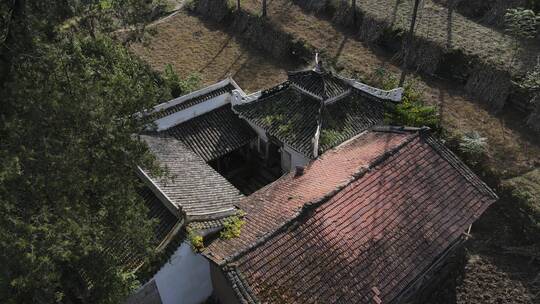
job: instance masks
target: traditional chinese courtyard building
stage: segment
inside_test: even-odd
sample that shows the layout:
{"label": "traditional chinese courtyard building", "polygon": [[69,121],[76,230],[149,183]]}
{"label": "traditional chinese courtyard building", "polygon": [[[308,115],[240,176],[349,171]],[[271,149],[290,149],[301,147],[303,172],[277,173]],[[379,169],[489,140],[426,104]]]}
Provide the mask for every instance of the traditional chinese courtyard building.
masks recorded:
{"label": "traditional chinese courtyard building", "polygon": [[[385,111],[401,101],[402,89],[381,90],[325,70],[320,61],[313,69],[289,73],[286,81],[271,88],[248,95],[230,78],[203,89],[159,105],[139,117],[148,122],[148,131],[139,135],[169,174],[155,178],[146,168],[138,168],[139,178],[144,181],[147,200],[160,207],[161,238],[165,241],[183,233],[182,242],[187,234],[203,237],[205,248],[195,253],[187,242],[182,243],[166,264],[130,299],[128,303],[198,303],[210,297],[219,303],[404,303],[412,299],[439,270],[443,262],[464,240],[464,233],[489,205],[497,199],[496,195],[453,154],[430,135],[428,128],[384,127]],[[232,216],[241,216],[245,223],[240,235],[231,239],[220,239],[219,232]]]}

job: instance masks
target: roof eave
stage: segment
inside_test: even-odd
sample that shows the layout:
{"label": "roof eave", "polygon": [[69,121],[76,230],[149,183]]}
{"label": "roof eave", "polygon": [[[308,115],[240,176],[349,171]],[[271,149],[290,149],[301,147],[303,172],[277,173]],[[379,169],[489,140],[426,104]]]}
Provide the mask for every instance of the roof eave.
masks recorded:
{"label": "roof eave", "polygon": [[136,173],[143,181],[152,191],[159,199],[174,215],[180,219],[184,218],[184,214],[181,207],[174,204],[171,198],[168,197],[168,196],[147,172],[139,166],[136,167]]}
{"label": "roof eave", "polygon": [[395,103],[401,103],[404,91],[404,88],[400,87],[390,90],[385,90],[367,85],[356,80],[347,78],[338,75],[336,76],[346,82],[353,87],[361,91],[374,97],[382,100],[391,101]]}

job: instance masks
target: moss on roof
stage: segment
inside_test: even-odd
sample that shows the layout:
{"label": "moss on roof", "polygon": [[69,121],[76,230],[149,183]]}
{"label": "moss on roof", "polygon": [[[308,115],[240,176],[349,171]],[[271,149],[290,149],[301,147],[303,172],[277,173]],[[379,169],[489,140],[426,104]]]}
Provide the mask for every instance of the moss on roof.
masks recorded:
{"label": "moss on roof", "polygon": [[382,123],[384,119],[385,107],[384,102],[379,100],[374,100],[368,97],[356,90],[347,96],[325,107],[323,113],[323,120],[321,133],[319,141],[319,150],[321,153],[340,144],[372,126]]}
{"label": "moss on roof", "polygon": [[[312,145],[311,141],[315,134],[319,117],[320,101],[315,99],[308,95],[304,94],[293,87],[289,87],[276,93],[249,104],[234,106],[236,110],[244,117],[264,129],[271,135],[309,157],[312,157]],[[324,107],[322,121],[322,128],[319,140],[319,152],[323,152],[338,145],[372,126],[383,122],[385,109],[384,102],[368,97],[360,91],[353,90],[350,94]]]}

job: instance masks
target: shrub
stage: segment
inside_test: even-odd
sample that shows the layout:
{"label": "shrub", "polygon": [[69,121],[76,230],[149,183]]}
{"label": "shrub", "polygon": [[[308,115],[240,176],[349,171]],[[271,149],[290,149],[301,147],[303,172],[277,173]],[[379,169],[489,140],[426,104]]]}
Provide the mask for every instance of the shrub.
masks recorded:
{"label": "shrub", "polygon": [[190,230],[188,234],[188,239],[193,250],[197,252],[202,251],[200,250],[204,249],[204,241],[203,237],[197,234],[192,230]]}
{"label": "shrub", "polygon": [[[386,122],[390,124],[417,127],[429,127],[436,132],[440,131],[440,119],[436,107],[425,105],[422,99],[422,93],[416,87],[416,82],[413,80],[405,82],[402,102],[391,109],[386,115]],[[377,69],[375,73],[372,77],[376,85],[386,90],[393,89],[398,86],[398,81],[396,77],[387,73],[384,69]]]}
{"label": "shrub", "polygon": [[479,133],[475,131],[464,134],[465,135],[461,136],[458,148],[460,152],[464,154],[464,155],[471,164],[476,164],[484,158],[487,151],[487,138],[481,137]]}
{"label": "shrub", "polygon": [[234,238],[240,236],[241,230],[245,223],[246,222],[242,220],[237,216],[233,216],[227,219],[226,219],[224,223],[224,227],[220,234],[220,238],[225,239],[229,239]]}
{"label": "shrub", "polygon": [[186,0],[184,4],[184,7],[189,11],[194,11],[196,7],[196,0]]}
{"label": "shrub", "polygon": [[530,101],[533,106],[533,110],[532,111],[527,119],[527,124],[533,129],[538,132],[540,132],[540,56],[539,56],[535,68],[530,71],[525,75],[524,79],[517,84],[523,89],[532,95],[532,99]]}
{"label": "shrub", "polygon": [[201,79],[201,75],[194,73],[190,74],[187,78],[183,79],[176,73],[171,65],[167,64],[164,71],[163,76],[164,81],[166,86],[170,89],[172,97],[175,98],[188,93],[196,89],[200,85]]}
{"label": "shrub", "polygon": [[511,196],[512,207],[522,215],[522,221],[521,223],[525,231],[531,232],[527,234],[535,239],[535,241],[540,241],[540,169],[536,169],[523,175],[506,180],[502,182],[502,189]]}
{"label": "shrub", "polygon": [[533,39],[536,37],[537,29],[540,24],[540,14],[538,17],[534,11],[527,9],[519,8],[514,9],[508,9],[504,17],[505,27],[507,32],[518,38],[527,39]]}
{"label": "shrub", "polygon": [[327,129],[323,129],[321,133],[319,141],[319,145],[320,147],[324,147],[329,146],[334,143],[339,139],[340,133],[336,130]]}
{"label": "shrub", "polygon": [[422,127],[427,126],[437,132],[439,129],[439,117],[435,107],[422,105],[421,103],[416,102],[412,102],[408,100],[403,100],[403,102],[395,107],[391,112],[386,115],[387,122],[393,125],[399,125],[415,127]]}

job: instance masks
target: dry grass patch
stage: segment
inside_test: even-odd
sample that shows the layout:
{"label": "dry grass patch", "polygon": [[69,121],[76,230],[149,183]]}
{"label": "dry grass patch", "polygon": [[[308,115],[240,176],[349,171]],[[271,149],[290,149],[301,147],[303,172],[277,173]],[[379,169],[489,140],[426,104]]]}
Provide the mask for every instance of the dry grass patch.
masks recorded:
{"label": "dry grass patch", "polygon": [[245,91],[254,91],[272,86],[286,79],[286,71],[293,68],[290,64],[279,62],[268,57],[243,45],[233,36],[214,25],[203,22],[199,19],[183,11],[154,27],[158,33],[143,44],[132,44],[132,50],[157,70],[162,72],[167,64],[171,64],[178,74],[183,77],[193,73],[199,73],[202,77],[203,85],[210,85],[231,75]]}

